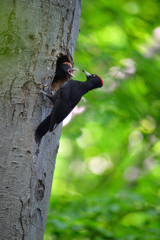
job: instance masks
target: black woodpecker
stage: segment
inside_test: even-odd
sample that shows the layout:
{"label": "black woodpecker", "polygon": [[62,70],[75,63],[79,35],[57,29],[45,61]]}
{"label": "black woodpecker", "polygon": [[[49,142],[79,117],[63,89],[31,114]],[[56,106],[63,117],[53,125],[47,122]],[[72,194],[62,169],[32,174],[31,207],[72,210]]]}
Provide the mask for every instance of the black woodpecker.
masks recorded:
{"label": "black woodpecker", "polygon": [[84,82],[79,81],[75,80],[69,80],[63,84],[53,96],[41,91],[44,94],[51,100],[53,104],[53,108],[51,114],[44,120],[43,120],[37,128],[35,134],[35,140],[39,147],[42,138],[48,131],[52,131],[56,128],[58,124],[62,122],[78,103],[81,99],[84,94],[93,89],[102,87],[103,85],[103,80],[98,76],[94,74],[90,74],[86,71],[82,70],[85,74],[87,76],[87,80]]}

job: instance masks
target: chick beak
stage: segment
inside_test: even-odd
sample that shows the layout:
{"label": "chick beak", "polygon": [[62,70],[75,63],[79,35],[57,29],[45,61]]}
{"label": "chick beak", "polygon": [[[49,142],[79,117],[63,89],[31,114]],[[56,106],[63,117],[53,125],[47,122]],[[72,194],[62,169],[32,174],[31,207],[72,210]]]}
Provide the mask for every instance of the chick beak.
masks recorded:
{"label": "chick beak", "polygon": [[71,68],[69,69],[68,70],[68,74],[73,77],[76,77],[73,75],[73,71],[80,70],[75,68]]}

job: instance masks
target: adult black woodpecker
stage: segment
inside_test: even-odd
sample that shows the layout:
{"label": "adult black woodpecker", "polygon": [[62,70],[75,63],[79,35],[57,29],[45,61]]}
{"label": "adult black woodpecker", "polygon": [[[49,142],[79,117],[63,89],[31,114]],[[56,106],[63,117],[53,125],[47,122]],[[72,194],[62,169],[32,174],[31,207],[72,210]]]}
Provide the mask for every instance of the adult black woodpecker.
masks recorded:
{"label": "adult black woodpecker", "polygon": [[74,71],[79,69],[77,69],[72,67],[72,64],[69,62],[65,62],[61,63],[61,64],[57,66],[54,78],[52,82],[52,89],[54,92],[55,93],[60,87],[63,83],[67,81],[72,77],[74,77],[73,72]]}
{"label": "adult black woodpecker", "polygon": [[41,91],[44,94],[51,100],[53,104],[53,108],[51,114],[44,120],[43,120],[37,128],[35,134],[35,140],[39,147],[42,138],[48,131],[52,131],[56,128],[58,124],[62,122],[78,103],[81,99],[84,94],[93,89],[102,87],[103,85],[103,80],[98,76],[94,74],[91,74],[83,70],[82,70],[85,74],[87,76],[87,80],[85,82],[81,82],[76,80],[69,80],[63,84],[53,96]]}

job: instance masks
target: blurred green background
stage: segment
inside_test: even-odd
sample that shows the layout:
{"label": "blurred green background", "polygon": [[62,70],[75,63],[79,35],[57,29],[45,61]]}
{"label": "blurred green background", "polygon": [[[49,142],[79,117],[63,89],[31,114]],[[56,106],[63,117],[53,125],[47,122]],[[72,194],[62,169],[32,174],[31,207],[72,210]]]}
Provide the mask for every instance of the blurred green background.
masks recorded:
{"label": "blurred green background", "polygon": [[[60,147],[57,158],[45,235],[44,240],[99,240],[103,239],[128,240],[144,239],[155,240],[160,239],[160,75],[160,2],[156,0],[127,1],[123,0],[84,0],[82,6],[82,12],[79,37],[76,46],[74,59],[76,67],[98,75],[104,80],[104,87],[88,93],[78,106],[74,114],[77,115],[63,128],[60,142]],[[77,80],[85,81],[87,77],[80,71],[75,73]]]}

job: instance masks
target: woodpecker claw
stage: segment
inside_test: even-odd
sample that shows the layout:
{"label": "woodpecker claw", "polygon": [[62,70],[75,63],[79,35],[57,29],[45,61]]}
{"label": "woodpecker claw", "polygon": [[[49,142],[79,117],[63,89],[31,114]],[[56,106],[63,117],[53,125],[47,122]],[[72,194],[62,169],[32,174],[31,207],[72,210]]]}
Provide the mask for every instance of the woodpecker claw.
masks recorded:
{"label": "woodpecker claw", "polygon": [[39,91],[45,95],[47,95],[47,93],[41,90]]}
{"label": "woodpecker claw", "polygon": [[82,70],[87,77],[93,76],[92,75],[84,70]]}

